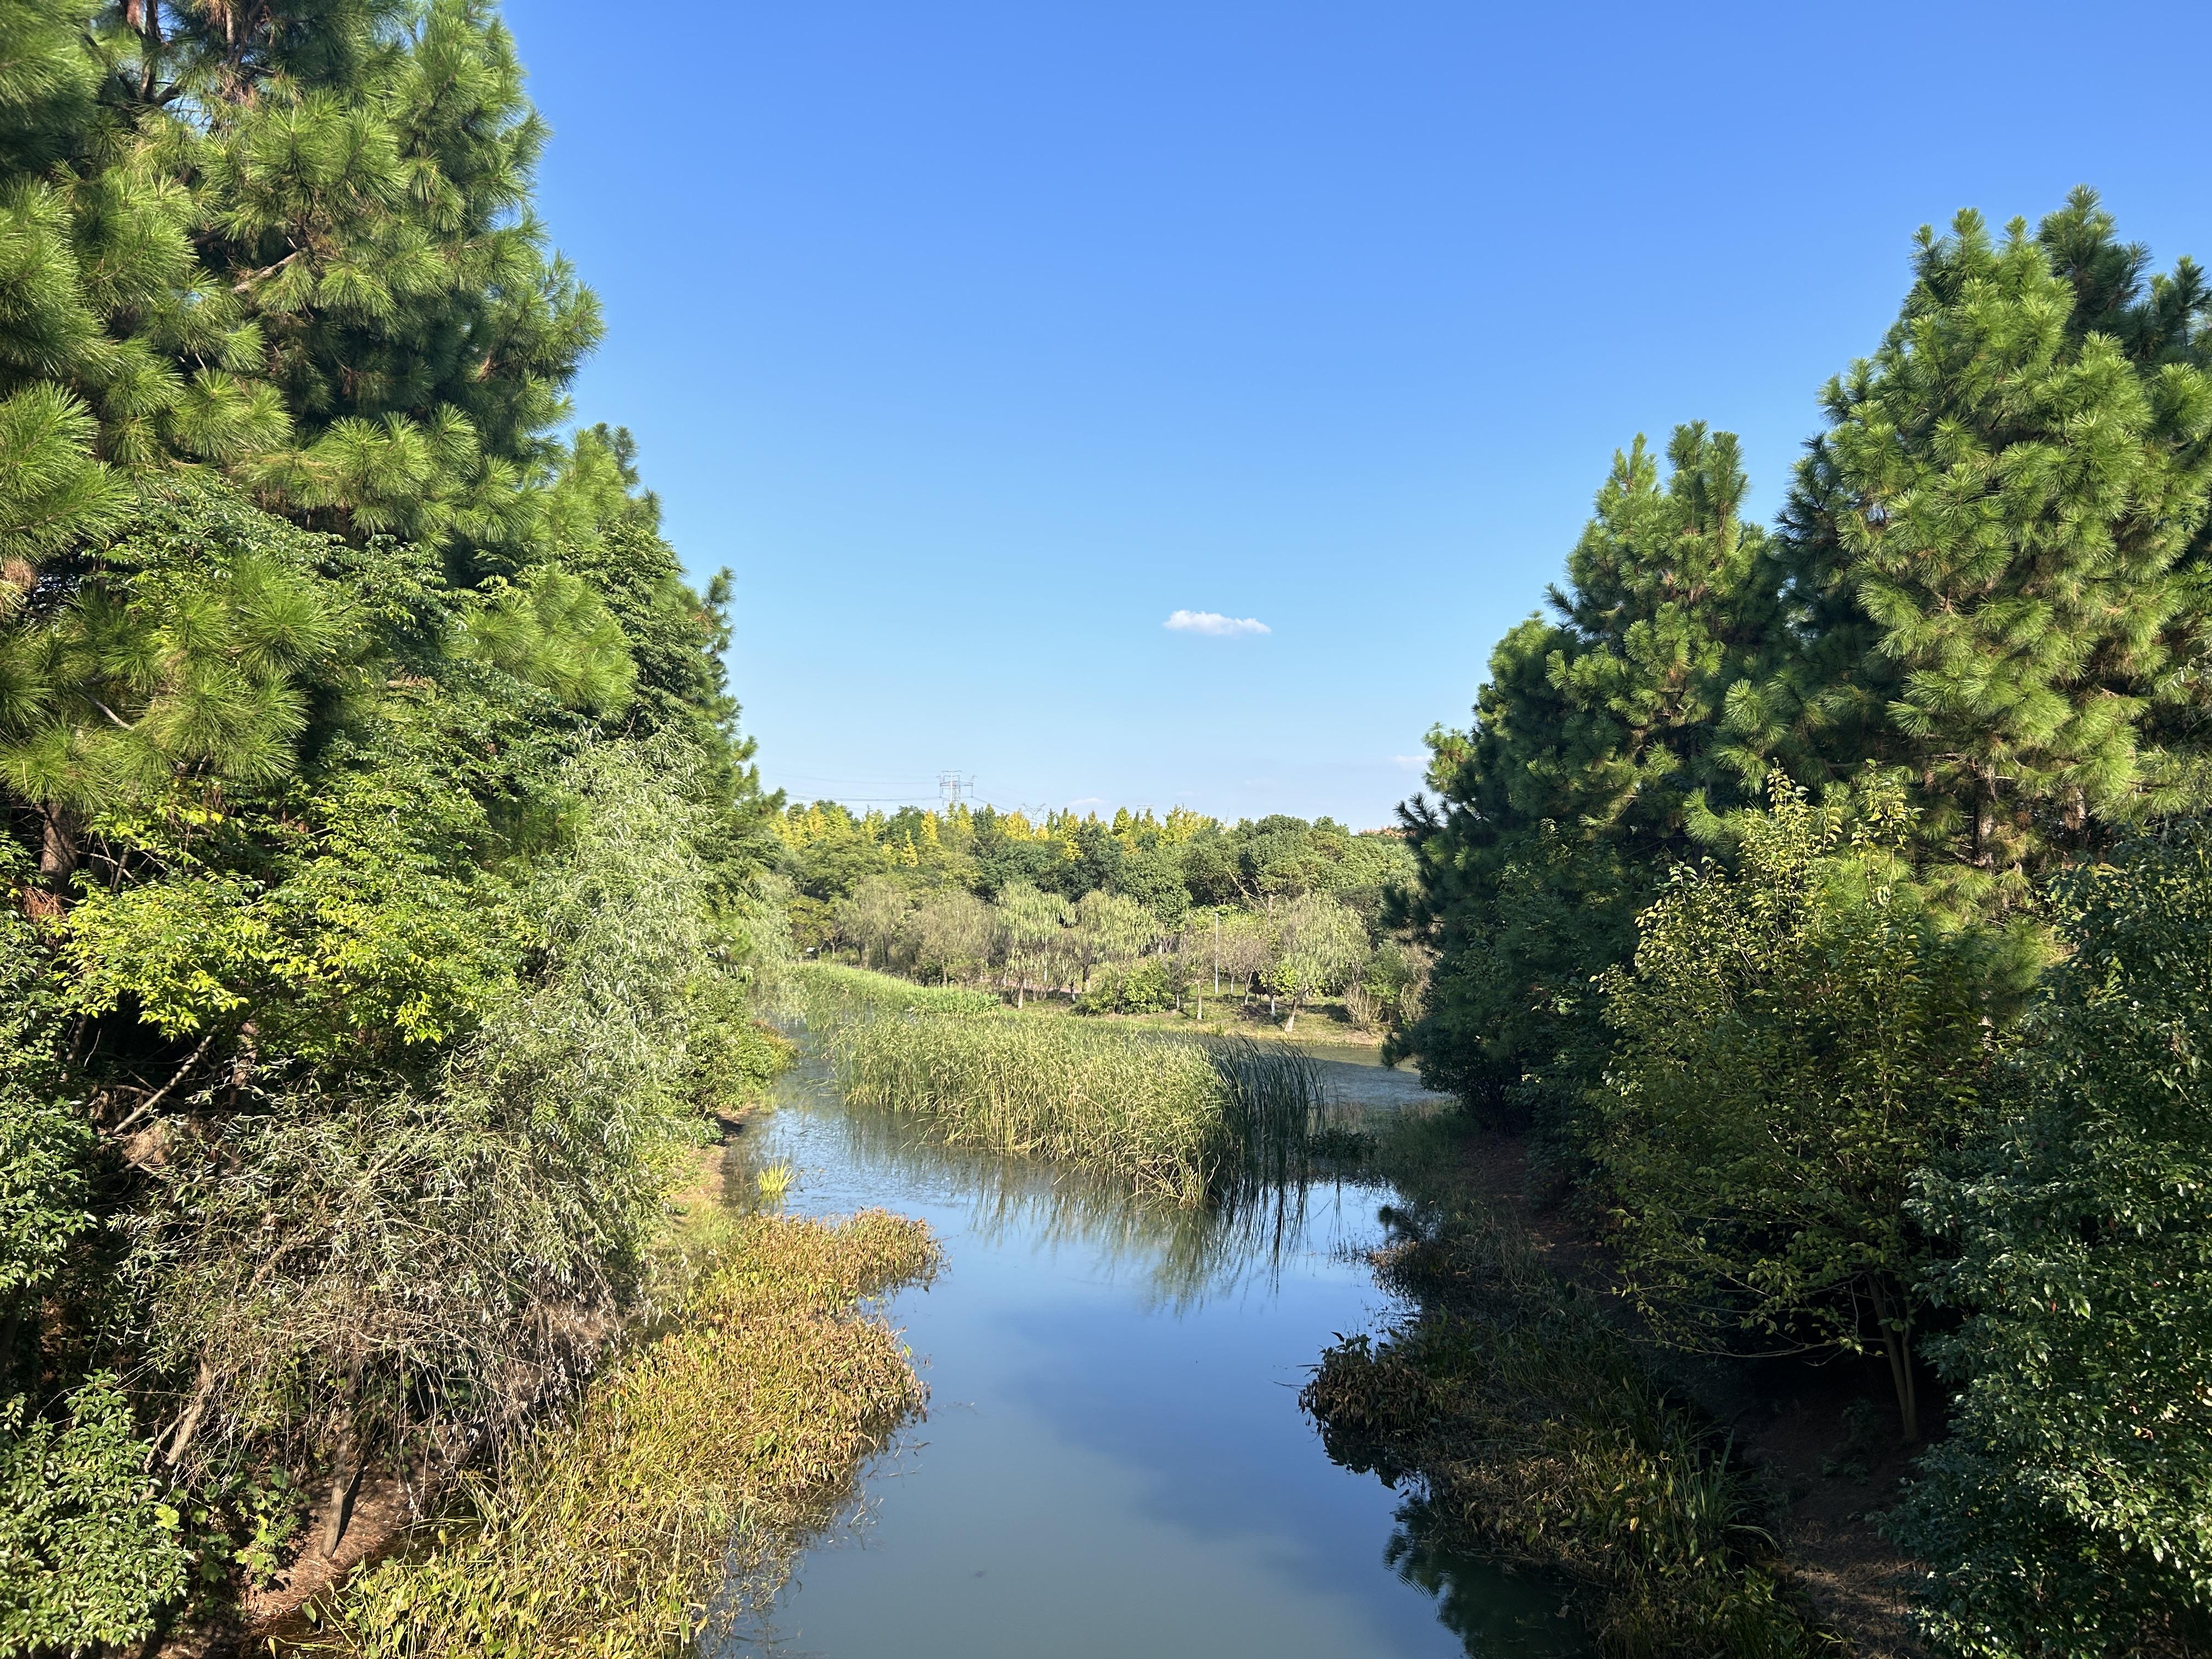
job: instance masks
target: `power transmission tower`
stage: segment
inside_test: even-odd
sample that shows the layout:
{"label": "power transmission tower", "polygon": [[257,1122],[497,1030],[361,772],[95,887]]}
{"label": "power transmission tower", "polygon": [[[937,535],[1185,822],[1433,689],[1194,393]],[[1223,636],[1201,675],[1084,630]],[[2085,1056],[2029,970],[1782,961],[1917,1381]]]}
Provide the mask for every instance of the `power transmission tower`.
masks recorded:
{"label": "power transmission tower", "polygon": [[968,796],[973,793],[976,779],[971,775],[964,779],[958,771],[943,771],[938,777],[940,803],[948,807],[960,804]]}

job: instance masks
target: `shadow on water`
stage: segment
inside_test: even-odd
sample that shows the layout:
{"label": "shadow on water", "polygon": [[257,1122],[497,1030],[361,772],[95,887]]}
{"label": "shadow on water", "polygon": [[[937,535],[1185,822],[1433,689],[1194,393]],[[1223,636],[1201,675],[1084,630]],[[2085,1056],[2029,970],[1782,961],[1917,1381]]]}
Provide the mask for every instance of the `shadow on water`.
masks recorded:
{"label": "shadow on water", "polygon": [[1401,1504],[1383,1557],[1402,1583],[1434,1600],[1438,1624],[1459,1639],[1467,1655],[1532,1659],[1542,1656],[1569,1659],[1589,1651],[1563,1593],[1533,1578],[1521,1581],[1534,1595],[1499,1596],[1500,1567],[1443,1543],[1438,1535],[1443,1528],[1427,1500],[1416,1495]]}
{"label": "shadow on water", "polygon": [[1264,1655],[1272,1659],[1448,1659],[1464,1655],[1559,1659],[1587,1652],[1555,1587],[1438,1547],[1420,1495],[1333,1464],[1296,1402],[1298,1386],[1337,1333],[1370,1328],[1395,1311],[1364,1265],[1393,1193],[1320,1149],[1343,1148],[1351,1121],[1337,1065],[1279,1048],[1297,1076],[1253,1072],[1282,1061],[1236,1052],[1216,1060],[1248,1069],[1255,1111],[1273,1115],[1204,1206],[1146,1198],[1084,1173],[945,1144],[909,1119],[850,1105],[817,1061],[786,1076],[774,1115],[730,1147],[729,1191],[750,1195],[757,1168],[788,1162],[798,1174],[789,1207],[818,1214],[878,1206],[926,1218],[945,1245],[948,1269],[927,1292],[905,1292],[890,1305],[933,1390],[929,1418],[866,1471],[861,1503],[810,1539],[797,1577],[767,1604],[722,1609],[738,1617],[702,1649],[720,1659],[1037,1659]]}

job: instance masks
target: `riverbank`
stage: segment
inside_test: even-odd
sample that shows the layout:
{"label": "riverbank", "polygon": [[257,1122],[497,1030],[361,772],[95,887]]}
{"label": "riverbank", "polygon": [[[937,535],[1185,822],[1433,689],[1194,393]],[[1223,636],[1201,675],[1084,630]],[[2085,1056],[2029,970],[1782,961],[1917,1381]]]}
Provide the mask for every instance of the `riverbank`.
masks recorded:
{"label": "riverbank", "polygon": [[[1809,1639],[1863,1659],[1900,1659],[1917,1653],[1905,1617],[1906,1561],[1876,1527],[1911,1462],[1878,1408],[1882,1379],[1869,1367],[1687,1357],[1640,1340],[1612,1294],[1615,1284],[1605,1251],[1565,1215],[1533,1206],[1524,1196],[1524,1148],[1516,1139],[1471,1128],[1446,1114],[1382,1139],[1376,1166],[1409,1200],[1394,1242],[1376,1255],[1377,1276],[1415,1305],[1408,1322],[1330,1352],[1309,1399],[1345,1454],[1423,1478],[1435,1522],[1467,1546],[1576,1578],[1606,1650],[1636,1654],[1790,1653]],[[1693,1538],[1708,1516],[1723,1517],[1718,1551],[1674,1551],[1625,1504],[1641,1486],[1640,1506],[1673,1513],[1673,1539]],[[1747,1620],[1745,1646],[1711,1620]]]}
{"label": "riverbank", "polygon": [[1382,1028],[1356,1022],[1343,1000],[1328,997],[1305,1004],[1297,1012],[1296,1024],[1264,992],[1244,997],[1233,988],[1195,997],[1184,1007],[1140,1012],[1105,1012],[1083,1007],[1075,995],[1030,994],[1018,1002],[1012,992],[992,987],[934,986],[825,957],[797,964],[798,973],[832,975],[851,983],[856,976],[909,988],[921,997],[977,1000],[1038,1017],[1065,1018],[1106,1028],[1152,1030],[1197,1036],[1235,1037],[1380,1050],[1388,1033]]}
{"label": "riverbank", "polygon": [[667,1327],[594,1381],[573,1419],[542,1431],[499,1472],[475,1474],[425,1545],[360,1572],[314,1608],[318,1634],[298,1645],[315,1651],[422,1659],[449,1654],[654,1656],[773,1598],[805,1543],[850,1505],[860,1468],[921,1410],[926,1394],[895,1332],[859,1304],[933,1276],[941,1258],[923,1224],[875,1210],[831,1221],[715,1209],[689,1215],[673,1251],[685,1283]]}

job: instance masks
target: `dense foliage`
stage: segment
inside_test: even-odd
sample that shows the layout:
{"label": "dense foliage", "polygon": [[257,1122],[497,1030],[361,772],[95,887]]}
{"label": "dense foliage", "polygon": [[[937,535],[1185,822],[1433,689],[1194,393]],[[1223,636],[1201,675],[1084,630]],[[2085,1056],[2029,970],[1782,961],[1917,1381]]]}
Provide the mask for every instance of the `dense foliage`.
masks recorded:
{"label": "dense foliage", "polygon": [[1695,1346],[1741,1331],[1771,1352],[1879,1345],[1886,1353],[1906,1438],[1920,1434],[1911,1345],[1921,1310],[1922,1247],[1906,1208],[1915,1174],[1961,1144],[1977,1122],[1996,1006],[2007,978],[1990,955],[2002,940],[1942,923],[1916,889],[1900,846],[1912,823],[1894,789],[1820,810],[1778,781],[1771,812],[1747,822],[1735,869],[1681,866],[1642,921],[1633,963],[1606,975],[1604,1011],[1618,1040],[1591,1146],[1598,1177],[1613,1200],[1628,1290],[1655,1328]]}
{"label": "dense foliage", "polygon": [[645,1293],[643,1254],[708,1096],[757,1060],[742,985],[782,921],[753,897],[769,831],[720,666],[728,584],[688,589],[621,431],[555,432],[596,313],[530,212],[530,169],[544,138],[504,30],[475,0],[350,0],[243,7],[11,0],[0,12],[0,1653],[137,1640],[197,1595],[219,1602],[304,1547],[332,1547],[368,1471],[434,1481],[572,1390]]}
{"label": "dense foliage", "polygon": [[1887,1352],[1907,1439],[1918,1434],[1917,1329],[1958,1389],[1956,1433],[1930,1453],[1905,1528],[1932,1567],[1924,1621],[1942,1651],[1982,1655],[2113,1654],[2201,1644],[2211,1454],[2197,1431],[2203,1194],[2194,1052],[2208,702],[2206,546],[2212,483],[2212,294],[2189,260],[2159,276],[2085,190],[2035,228],[2016,221],[1997,237],[1971,211],[1917,244],[1911,293],[1879,350],[1837,379],[1774,529],[1737,522],[1745,483],[1726,434],[1678,428],[1664,479],[1640,442],[1616,463],[1551,609],[1500,642],[1468,731],[1431,733],[1433,789],[1405,813],[1419,879],[1385,915],[1437,954],[1423,1015],[1393,1046],[1487,1115],[1530,1127],[1547,1178],[1607,1225],[1651,1330],[1692,1346]]}
{"label": "dense foliage", "polygon": [[2065,875],[2051,896],[2070,953],[2030,1017],[2021,1060],[2002,1079],[2014,1099],[2000,1133],[1963,1168],[1927,1182],[1923,1215],[1958,1246],[1931,1288],[1968,1317],[1937,1349],[1944,1372],[1962,1387],[1948,1439],[1929,1454],[1904,1516],[1900,1535],[1932,1571],[1924,1597],[1929,1630],[1947,1650],[1990,1659],[2058,1654],[2179,1654],[2199,1651],[2212,1639],[2212,1306],[2204,1291],[2212,1264],[2212,839],[2195,823]]}

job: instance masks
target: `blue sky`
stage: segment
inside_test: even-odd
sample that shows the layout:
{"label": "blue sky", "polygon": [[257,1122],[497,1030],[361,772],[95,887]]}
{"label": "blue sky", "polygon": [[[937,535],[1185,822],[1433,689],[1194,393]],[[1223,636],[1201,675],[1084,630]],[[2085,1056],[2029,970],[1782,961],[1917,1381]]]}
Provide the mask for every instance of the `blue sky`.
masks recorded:
{"label": "blue sky", "polygon": [[[609,337],[578,383],[578,416],[629,425],[688,566],[736,572],[739,634],[730,663],[768,781],[807,798],[934,799],[936,775],[956,769],[998,803],[1187,805],[1232,817],[1279,810],[1375,826],[1414,785],[1422,732],[1464,720],[1491,647],[1556,577],[1616,447],[1696,417],[1743,435],[1759,517],[1776,509],[1823,381],[1875,346],[1904,293],[1912,232],[1965,206],[2034,218],[2087,181],[2158,258],[2212,254],[2201,84],[2212,12],[2186,6],[1493,7],[1474,4],[1011,3],[692,5],[507,0],[534,98],[554,125],[539,199],[555,240],[604,300]],[[1178,611],[1263,623],[1266,630],[1164,626]]]}

